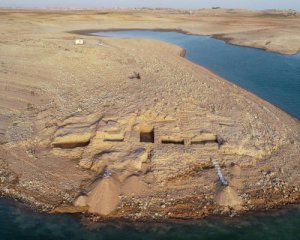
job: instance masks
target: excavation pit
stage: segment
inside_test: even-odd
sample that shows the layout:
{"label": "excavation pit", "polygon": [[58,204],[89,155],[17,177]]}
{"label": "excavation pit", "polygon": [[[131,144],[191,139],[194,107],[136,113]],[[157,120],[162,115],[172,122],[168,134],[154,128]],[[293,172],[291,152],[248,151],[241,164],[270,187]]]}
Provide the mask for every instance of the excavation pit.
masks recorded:
{"label": "excavation pit", "polygon": [[179,141],[167,140],[162,140],[161,143],[164,144],[173,144],[184,145],[184,140]]}
{"label": "excavation pit", "polygon": [[140,128],[140,142],[150,143],[154,143],[154,128],[152,126],[146,125],[141,125]]}
{"label": "excavation pit", "polygon": [[191,141],[191,144],[194,145],[201,144],[199,145],[213,144],[218,144],[218,141],[214,140],[209,140],[205,141]]}

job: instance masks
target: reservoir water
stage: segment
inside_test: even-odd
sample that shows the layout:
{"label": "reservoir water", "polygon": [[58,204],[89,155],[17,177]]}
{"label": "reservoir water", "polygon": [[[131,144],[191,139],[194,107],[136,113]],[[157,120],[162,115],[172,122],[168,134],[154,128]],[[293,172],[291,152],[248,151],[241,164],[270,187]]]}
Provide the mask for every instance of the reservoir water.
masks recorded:
{"label": "reservoir water", "polygon": [[196,240],[211,240],[215,239],[226,240],[251,240],[255,239],[274,240],[300,240],[300,208],[295,208],[266,215],[258,214],[246,217],[242,219],[209,219],[201,220],[196,223],[183,223],[179,224],[163,223],[152,224],[146,223],[141,223],[137,225],[131,224],[106,224],[93,229],[88,228],[80,223],[80,217],[71,215],[50,215],[33,212],[33,211],[20,205],[4,199],[0,199],[0,240],[13,240],[17,239],[28,240],[60,240],[64,239],[69,240],[113,240],[117,239],[128,240],[187,240],[191,239]]}
{"label": "reservoir water", "polygon": [[[36,212],[10,200],[0,199],[0,240],[12,240],[16,239],[29,240],[41,239],[45,240],[60,239],[108,240],[112,239],[133,240],[137,239],[150,240],[202,239],[243,240],[261,239],[268,240],[300,240],[300,207],[266,214],[253,214],[242,218],[222,219],[211,219],[200,220],[195,223],[160,223],[120,224],[112,223],[92,229],[83,225],[78,216],[70,215],[50,215]],[[207,67],[224,78],[241,86],[272,103],[295,117],[300,118],[300,54],[289,56],[266,52],[261,50],[230,45],[218,40],[209,37],[189,35],[175,32],[135,31],[120,31],[114,32],[96,33],[100,35],[123,37],[133,37],[152,38],[169,42],[185,48],[187,52],[186,56],[189,60]]]}

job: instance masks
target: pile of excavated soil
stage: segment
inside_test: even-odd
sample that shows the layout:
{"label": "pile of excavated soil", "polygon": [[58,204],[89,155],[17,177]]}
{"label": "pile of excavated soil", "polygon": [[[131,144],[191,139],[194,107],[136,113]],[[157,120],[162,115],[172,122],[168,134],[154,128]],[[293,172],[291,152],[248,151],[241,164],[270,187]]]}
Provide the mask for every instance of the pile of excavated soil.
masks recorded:
{"label": "pile of excavated soil", "polygon": [[221,206],[226,206],[231,207],[237,209],[241,208],[242,204],[242,200],[241,198],[232,187],[228,186],[223,189],[220,189],[216,194],[215,200],[217,204],[218,204]]}

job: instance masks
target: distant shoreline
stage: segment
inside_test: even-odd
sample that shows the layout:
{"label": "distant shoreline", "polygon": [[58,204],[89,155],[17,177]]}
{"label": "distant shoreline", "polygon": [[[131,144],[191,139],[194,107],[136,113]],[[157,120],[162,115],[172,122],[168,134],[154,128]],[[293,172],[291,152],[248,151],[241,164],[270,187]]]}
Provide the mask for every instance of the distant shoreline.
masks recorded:
{"label": "distant shoreline", "polygon": [[[89,29],[77,30],[69,31],[68,33],[81,35],[85,35],[96,36],[92,34],[98,32],[107,32],[128,31],[144,31],[165,32],[175,32],[184,34],[188,35],[199,36],[204,36],[211,37],[218,40],[224,41],[225,43],[237,46],[248,48],[252,48],[260,50],[277,54],[286,55],[296,55],[300,53],[300,50],[294,53],[283,53],[270,50],[268,48],[264,48],[251,46],[246,46],[246,45],[231,43],[235,39],[226,36],[226,34],[219,34],[205,35],[192,33],[188,31],[182,29],[162,28],[112,28],[110,29]],[[183,56],[184,58],[185,54],[185,52]],[[108,37],[106,36],[101,36],[104,37]]]}
{"label": "distant shoreline", "polygon": [[72,7],[9,7],[5,6],[1,7],[0,5],[0,10],[22,10],[37,11],[41,10],[50,11],[144,11],[169,11],[171,10],[181,12],[192,11],[211,10],[215,11],[222,10],[227,10],[231,11],[233,10],[248,11],[270,13],[286,13],[291,11],[295,11],[296,13],[300,13],[300,9],[288,9],[284,8],[280,9],[270,9],[264,8],[260,9],[240,8],[213,7],[193,8],[182,8],[162,7],[158,8],[148,7],[120,7],[116,8],[112,7],[108,8],[104,7],[89,7],[91,8],[85,7],[78,7],[80,8]]}

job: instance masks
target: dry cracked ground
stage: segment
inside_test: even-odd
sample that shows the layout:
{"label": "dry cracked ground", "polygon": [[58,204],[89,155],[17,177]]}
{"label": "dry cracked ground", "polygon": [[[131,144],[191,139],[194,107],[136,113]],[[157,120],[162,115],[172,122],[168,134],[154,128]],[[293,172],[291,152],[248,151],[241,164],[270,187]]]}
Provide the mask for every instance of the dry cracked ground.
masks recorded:
{"label": "dry cracked ground", "polygon": [[[0,183],[2,195],[18,198],[44,210],[54,212],[87,212],[108,218],[150,219],[165,218],[197,218],[213,214],[230,214],[257,209],[266,209],[297,202],[300,196],[299,156],[300,152],[300,125],[298,121],[265,101],[219,77],[201,66],[196,65],[181,57],[182,48],[154,40],[120,39],[84,36],[85,45],[75,45],[74,40],[79,36],[68,31],[89,28],[128,28],[135,24],[154,28],[169,21],[172,28],[180,25],[180,13],[169,13],[174,19],[156,19],[160,12],[147,12],[145,22],[130,21],[142,12],[131,15],[127,13],[99,14],[92,12],[19,12],[2,10],[0,14],[1,33],[0,38]],[[229,186],[221,186],[213,162],[218,163]],[[140,72],[141,79],[129,79],[133,72]],[[221,27],[214,21],[210,17],[206,23]],[[257,27],[257,16],[252,20]],[[103,46],[96,45],[100,41],[104,42]],[[126,21],[120,22],[120,14]]]}

